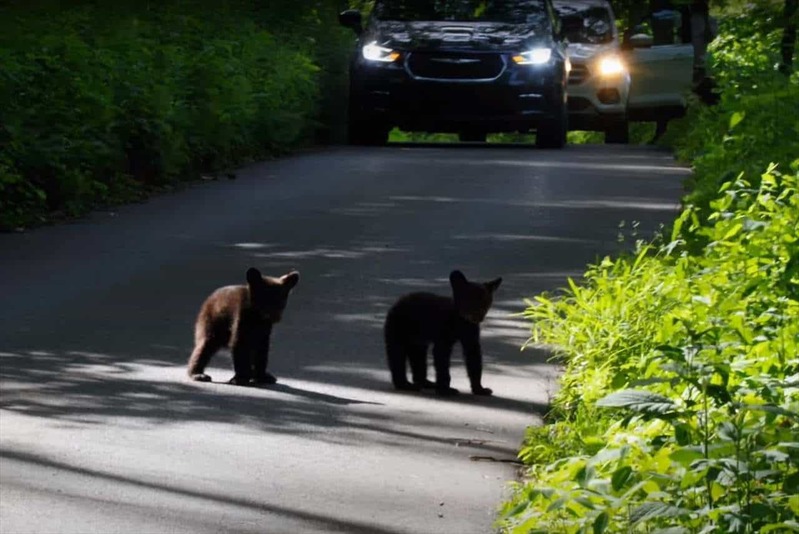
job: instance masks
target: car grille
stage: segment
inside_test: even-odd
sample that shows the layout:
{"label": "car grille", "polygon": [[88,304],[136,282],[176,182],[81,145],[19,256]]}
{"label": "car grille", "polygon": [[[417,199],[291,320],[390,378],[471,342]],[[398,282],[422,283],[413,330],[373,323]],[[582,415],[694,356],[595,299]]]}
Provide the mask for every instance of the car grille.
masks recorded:
{"label": "car grille", "polygon": [[497,78],[502,72],[504,65],[502,58],[497,54],[457,53],[427,52],[413,52],[408,56],[407,67],[412,76],[419,78],[450,80],[481,80]]}
{"label": "car grille", "polygon": [[588,69],[585,65],[577,64],[573,64],[569,76],[568,83],[571,85],[576,85],[581,83],[589,77],[589,73]]}

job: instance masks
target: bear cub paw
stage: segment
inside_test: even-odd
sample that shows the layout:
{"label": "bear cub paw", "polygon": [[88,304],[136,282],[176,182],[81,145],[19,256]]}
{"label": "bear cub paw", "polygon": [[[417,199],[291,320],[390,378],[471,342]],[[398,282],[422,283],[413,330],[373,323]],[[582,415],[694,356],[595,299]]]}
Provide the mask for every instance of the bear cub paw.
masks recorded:
{"label": "bear cub paw", "polygon": [[394,384],[396,390],[403,391],[412,391],[416,392],[421,390],[421,386],[406,381],[404,382],[399,382]]}
{"label": "bear cub paw", "polygon": [[255,377],[256,378],[251,379],[251,383],[255,385],[271,385],[277,383],[277,378],[272,374],[267,372],[264,375]]}
{"label": "bear cub paw", "polygon": [[203,373],[198,373],[190,376],[191,380],[201,382],[211,382],[212,378],[208,375]]}
{"label": "bear cub paw", "polygon": [[250,384],[250,379],[251,378],[247,377],[233,376],[228,382],[228,384],[233,385],[246,386]]}

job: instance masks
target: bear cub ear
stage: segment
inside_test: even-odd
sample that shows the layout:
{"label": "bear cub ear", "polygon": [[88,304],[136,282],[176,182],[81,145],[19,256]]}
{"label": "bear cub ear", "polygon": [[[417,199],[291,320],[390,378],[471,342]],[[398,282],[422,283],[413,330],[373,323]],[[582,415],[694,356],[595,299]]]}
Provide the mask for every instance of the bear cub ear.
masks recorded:
{"label": "bear cub ear", "polygon": [[455,287],[456,286],[462,285],[467,283],[467,280],[465,276],[461,271],[457,270],[453,270],[450,274],[449,278],[451,286]]}
{"label": "bear cub ear", "polygon": [[502,277],[500,277],[496,279],[486,283],[485,285],[488,291],[492,293],[496,291],[500,285],[502,281]]}
{"label": "bear cub ear", "polygon": [[259,270],[252,267],[247,270],[246,275],[246,279],[249,285],[255,285],[263,282],[263,278]]}
{"label": "bear cub ear", "polygon": [[282,285],[290,289],[297,285],[300,276],[298,271],[293,271],[285,275],[280,278]]}

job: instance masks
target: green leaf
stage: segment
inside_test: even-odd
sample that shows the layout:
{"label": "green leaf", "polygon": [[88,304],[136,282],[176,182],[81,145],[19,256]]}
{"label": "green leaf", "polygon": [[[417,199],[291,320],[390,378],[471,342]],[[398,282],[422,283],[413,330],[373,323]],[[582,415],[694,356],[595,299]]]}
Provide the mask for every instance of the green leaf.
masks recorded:
{"label": "green leaf", "polygon": [[734,424],[728,421],[726,421],[721,423],[718,429],[717,433],[719,438],[725,441],[734,441],[740,438],[740,434],[737,428]]}
{"label": "green leaf", "polygon": [[593,524],[593,530],[594,534],[603,534],[607,528],[609,521],[609,517],[608,513],[603,511],[596,518]]}
{"label": "green leaf", "polygon": [[574,479],[581,487],[585,488],[588,484],[593,478],[595,473],[595,468],[590,465],[586,465],[581,468],[576,474]]}
{"label": "green leaf", "polygon": [[510,517],[518,515],[527,509],[529,505],[529,501],[525,501],[518,504],[506,514],[506,515]]}
{"label": "green leaf", "polygon": [[741,231],[743,228],[743,224],[741,223],[737,223],[729,230],[727,232],[722,239],[722,241],[725,241],[731,238]]}
{"label": "green leaf", "polygon": [[752,411],[759,411],[781,415],[794,419],[799,419],[799,414],[782,408],[778,406],[769,404],[745,404],[741,406],[745,409]]}
{"label": "green leaf", "polygon": [[562,497],[554,501],[548,506],[546,511],[549,512],[557,510],[563,508],[567,501],[567,499]]}
{"label": "green leaf", "polygon": [[611,481],[612,487],[614,491],[618,491],[623,488],[630,478],[632,473],[632,467],[628,466],[623,466],[615,471],[612,475]]}
{"label": "green leaf", "polygon": [[672,400],[664,396],[647,391],[637,390],[623,390],[611,394],[597,401],[596,405],[602,407],[607,407],[626,408],[638,413],[657,414],[665,414],[676,411],[677,407]]}
{"label": "green leaf", "polygon": [[686,446],[692,442],[692,431],[690,425],[683,423],[674,426],[675,438],[678,445],[682,446]]}
{"label": "green leaf", "polygon": [[666,503],[660,502],[645,502],[633,510],[630,516],[630,520],[635,524],[652,519],[674,518],[688,514],[688,511]]}
{"label": "green leaf", "polygon": [[680,448],[671,453],[669,457],[673,461],[679,463],[684,466],[688,466],[694,461],[703,458],[702,453],[694,449],[688,448]]}
{"label": "green leaf", "polygon": [[784,452],[773,449],[767,449],[765,450],[756,451],[755,454],[761,455],[770,461],[778,463],[788,461],[790,458],[790,456]]}
{"label": "green leaf", "polygon": [[745,112],[739,111],[738,112],[734,112],[731,117],[729,123],[729,129],[731,130],[732,129],[736,126],[743,120],[745,116]]}

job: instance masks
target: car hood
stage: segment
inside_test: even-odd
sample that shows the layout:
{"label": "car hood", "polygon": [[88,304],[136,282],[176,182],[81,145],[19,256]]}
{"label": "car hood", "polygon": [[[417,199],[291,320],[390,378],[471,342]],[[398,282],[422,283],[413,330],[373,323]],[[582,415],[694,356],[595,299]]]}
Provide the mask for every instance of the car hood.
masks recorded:
{"label": "car hood", "polygon": [[439,50],[446,49],[477,51],[516,51],[538,46],[551,46],[551,40],[543,29],[533,25],[484,22],[454,22],[420,21],[377,21],[372,23],[366,39],[377,41],[381,45],[402,50],[427,49]]}
{"label": "car hood", "polygon": [[612,42],[605,44],[570,43],[567,48],[567,53],[571,62],[576,63],[585,63],[590,61],[599,56],[609,52],[617,52],[619,48],[617,43]]}

